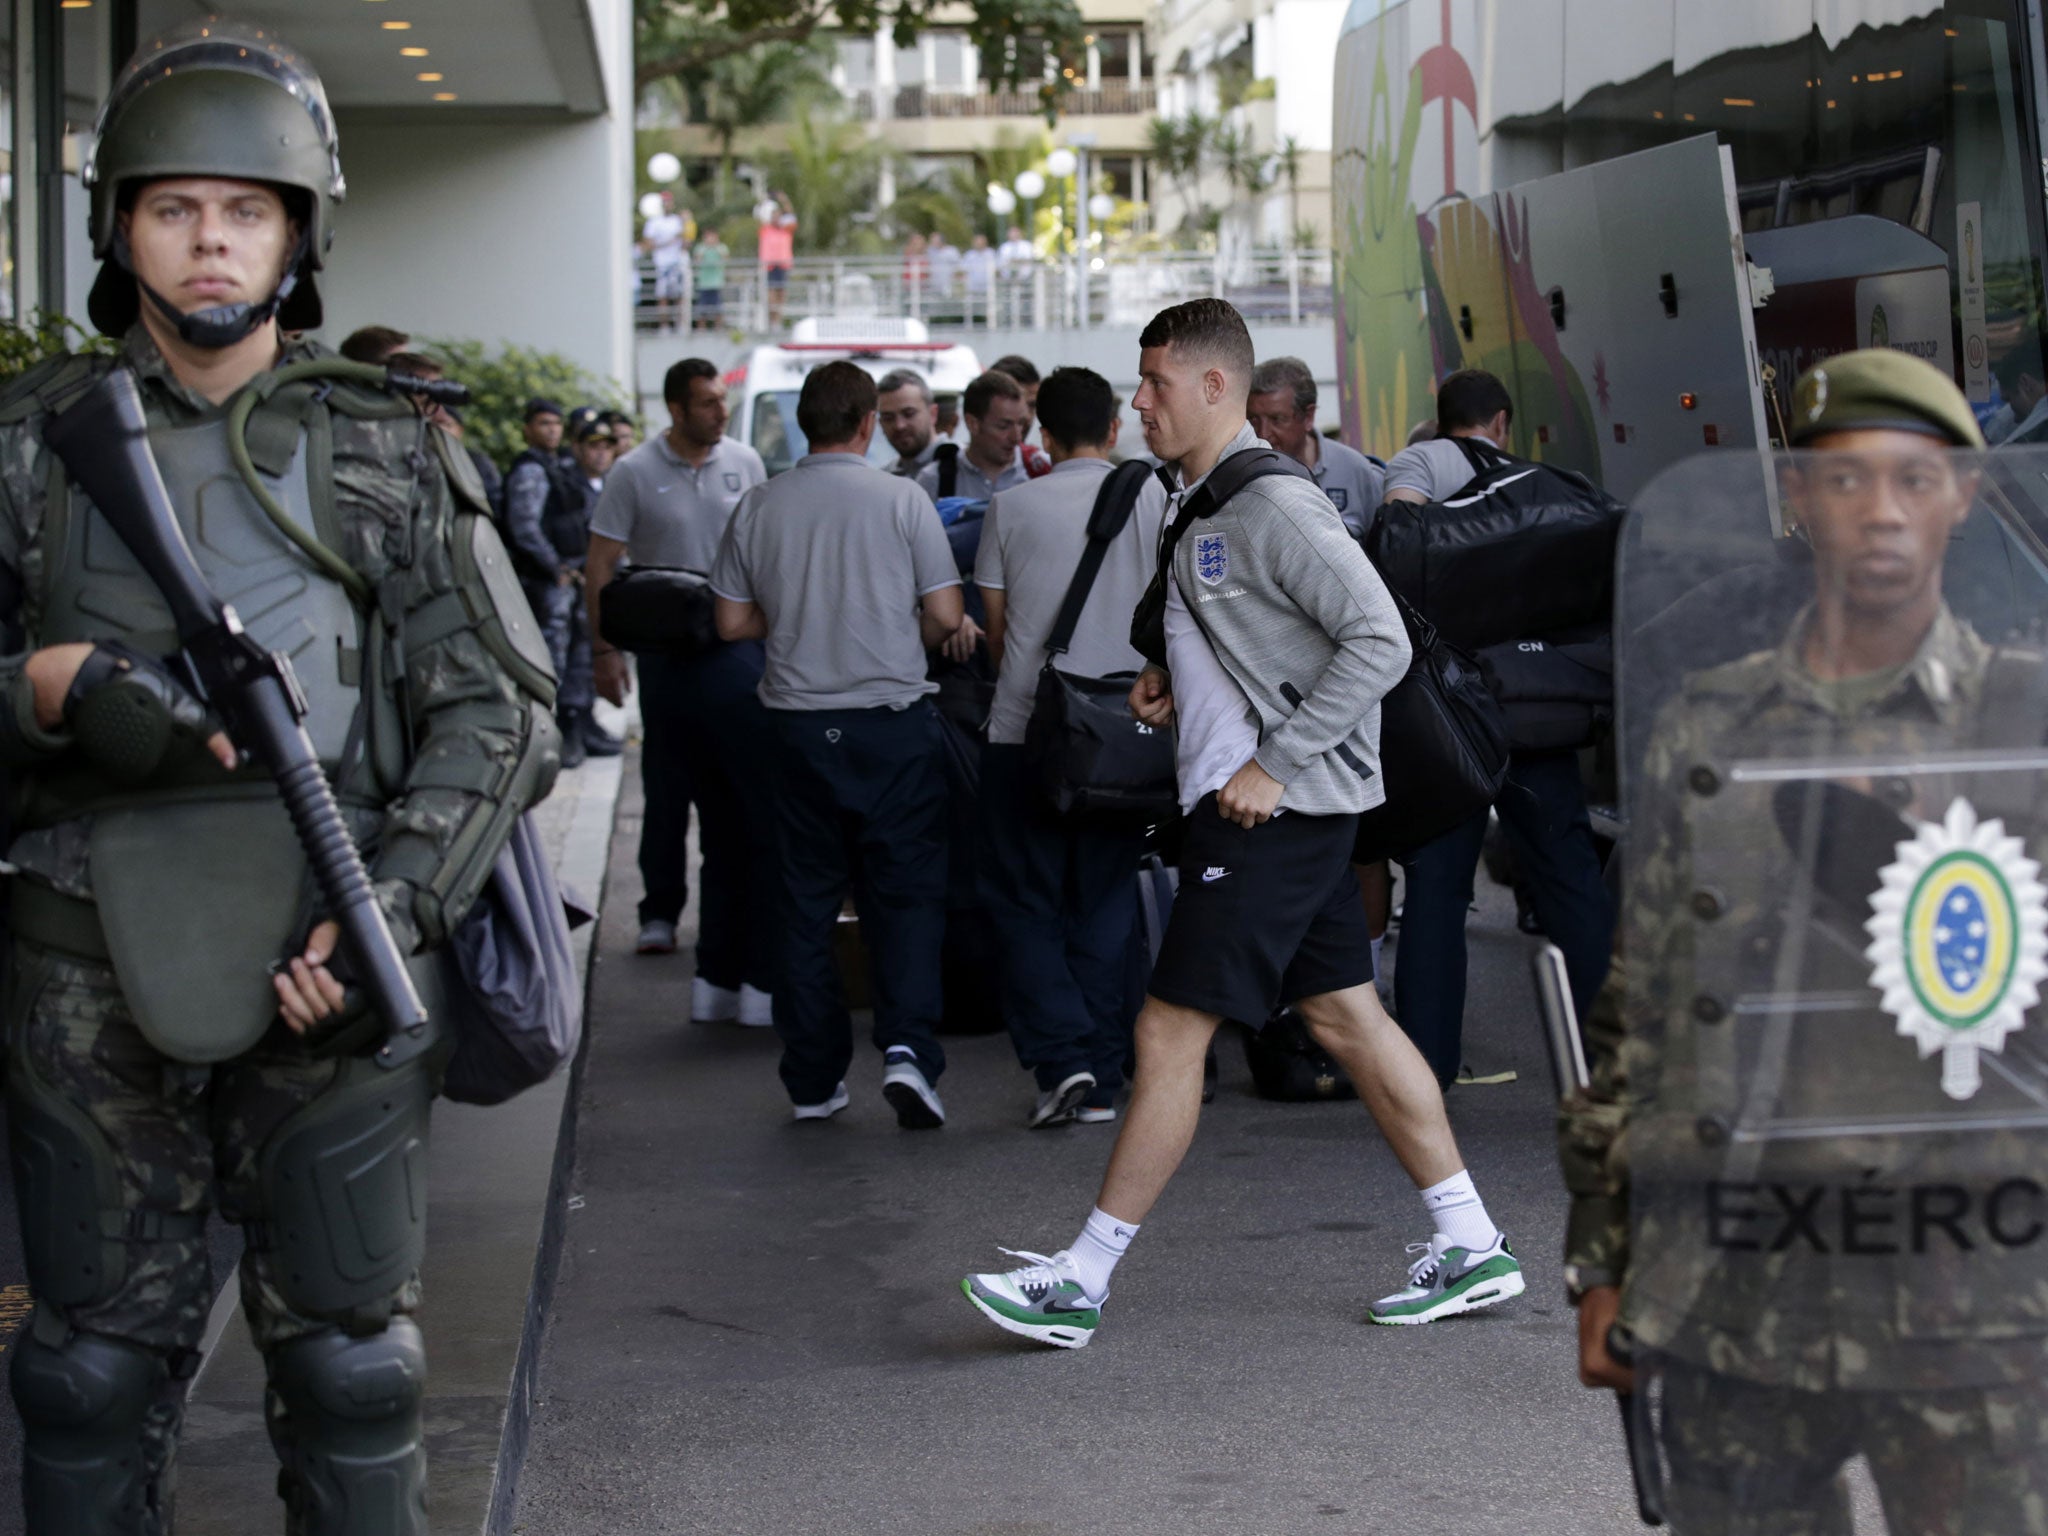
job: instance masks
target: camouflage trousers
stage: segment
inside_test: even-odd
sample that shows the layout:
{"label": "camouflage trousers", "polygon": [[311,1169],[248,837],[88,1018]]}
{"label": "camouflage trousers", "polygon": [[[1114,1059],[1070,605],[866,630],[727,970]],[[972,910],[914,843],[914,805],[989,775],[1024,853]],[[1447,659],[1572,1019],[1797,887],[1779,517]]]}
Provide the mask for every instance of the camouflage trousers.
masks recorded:
{"label": "camouflage trousers", "polygon": [[[150,1416],[141,1453],[166,1499],[187,1381],[195,1367],[214,1287],[202,1224],[214,1208],[250,1236],[239,1272],[242,1309],[254,1341],[266,1356],[281,1343],[335,1326],[336,1321],[293,1310],[265,1236],[270,1218],[260,1176],[261,1153],[274,1132],[337,1083],[342,1063],[313,1057],[279,1024],[249,1053],[212,1067],[182,1065],[154,1049],[136,1027],[111,966],[15,941],[7,978],[6,1039],[10,1097],[30,1084],[83,1112],[109,1147],[119,1216],[125,1219],[125,1273],[87,1300],[50,1305],[53,1277],[38,1273],[37,1254],[46,1247],[34,1224],[86,1214],[56,1210],[51,1192],[17,1188],[39,1329],[107,1335],[163,1355],[174,1381]],[[381,1298],[364,1298],[369,1310],[409,1315],[419,1304],[417,1276]]]}
{"label": "camouflage trousers", "polygon": [[1766,1386],[1671,1361],[1663,1366],[1661,1439],[1670,1469],[1667,1507],[1671,1528],[1682,1536],[1851,1536],[1855,1529],[1841,1469],[1859,1453],[1867,1459],[1879,1491],[1887,1527],[1898,1536],[2048,1536],[2048,1384],[2037,1380],[2009,1387],[1891,1393],[1869,1392],[1818,1393]]}

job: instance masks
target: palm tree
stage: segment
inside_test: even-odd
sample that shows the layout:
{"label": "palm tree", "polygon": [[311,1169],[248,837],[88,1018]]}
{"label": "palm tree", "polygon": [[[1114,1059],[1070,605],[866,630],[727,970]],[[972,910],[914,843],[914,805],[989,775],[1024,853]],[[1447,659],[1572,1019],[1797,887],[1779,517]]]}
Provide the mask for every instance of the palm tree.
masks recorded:
{"label": "palm tree", "polygon": [[1296,245],[1306,244],[1299,238],[1302,226],[1299,204],[1299,185],[1304,151],[1298,140],[1292,135],[1282,138],[1276,152],[1279,171],[1287,186],[1289,201],[1289,228]]}
{"label": "palm tree", "polygon": [[1191,111],[1179,119],[1154,117],[1147,125],[1149,159],[1172,182],[1184,208],[1183,228],[1200,224],[1200,178],[1205,160],[1209,159],[1219,124],[1198,112]]}
{"label": "palm tree", "polygon": [[800,235],[807,249],[829,252],[843,249],[859,217],[874,209],[885,150],[854,125],[821,112],[799,113],[789,124],[785,147],[775,160],[774,185],[788,192],[800,220]]}
{"label": "palm tree", "polygon": [[818,43],[771,43],[748,52],[727,55],[684,80],[694,113],[710,130],[720,149],[716,198],[721,205],[729,200],[735,141],[741,131],[803,114],[795,110],[806,100],[822,96],[831,89],[825,71],[826,54]]}

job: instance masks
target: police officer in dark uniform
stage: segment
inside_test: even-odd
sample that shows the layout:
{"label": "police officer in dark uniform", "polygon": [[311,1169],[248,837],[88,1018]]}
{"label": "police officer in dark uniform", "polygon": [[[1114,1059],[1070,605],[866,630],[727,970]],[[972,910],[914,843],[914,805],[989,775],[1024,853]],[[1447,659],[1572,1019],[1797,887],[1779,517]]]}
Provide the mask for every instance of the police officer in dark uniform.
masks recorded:
{"label": "police officer in dark uniform", "polygon": [[[145,45],[112,86],[87,172],[98,277],[89,312],[120,353],[55,359],[0,391],[0,585],[23,648],[0,662],[0,755],[17,790],[5,1021],[7,1121],[35,1315],[8,1353],[24,1445],[22,1487],[30,1536],[158,1536],[172,1527],[173,1465],[186,1392],[213,1294],[204,1226],[213,1208],[244,1227],[241,1304],[267,1369],[266,1419],[281,1460],[288,1529],[306,1536],[425,1536],[424,1345],[416,1323],[428,1114],[448,1045],[395,1052],[334,961],[336,939],[272,780],[244,762],[163,657],[177,646],[168,606],[43,440],[43,427],[115,368],[133,375],[154,458],[201,571],[262,647],[290,655],[308,707],[303,722],[369,867],[380,909],[432,1010],[439,948],[475,898],[520,813],[549,789],[558,763],[551,672],[465,453],[408,398],[290,333],[321,318],[316,288],[344,189],[336,131],[317,75],[270,33],[210,19]],[[110,717],[157,722],[150,754],[104,728]]]}

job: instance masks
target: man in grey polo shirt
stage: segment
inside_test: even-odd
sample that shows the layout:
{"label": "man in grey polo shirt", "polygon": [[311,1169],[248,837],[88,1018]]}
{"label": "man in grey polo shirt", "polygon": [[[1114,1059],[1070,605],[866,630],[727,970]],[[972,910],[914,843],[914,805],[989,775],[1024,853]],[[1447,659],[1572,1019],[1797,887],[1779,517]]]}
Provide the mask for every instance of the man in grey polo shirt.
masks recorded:
{"label": "man in grey polo shirt", "polygon": [[945,444],[935,452],[934,460],[918,473],[917,482],[935,502],[950,495],[984,502],[997,492],[1029,479],[1021,446],[1033,420],[1023,387],[1007,374],[989,370],[972,381],[963,392],[961,406],[969,438],[963,450]]}
{"label": "man in grey polo shirt", "polygon": [[1296,357],[1277,357],[1259,364],[1253,373],[1246,416],[1255,433],[1281,452],[1307,466],[1354,536],[1361,535],[1381,501],[1385,471],[1377,461],[1339,441],[1319,434],[1315,426],[1319,392],[1307,363]]}
{"label": "man in grey polo shirt", "polygon": [[1482,370],[1461,370],[1445,377],[1437,389],[1437,436],[1402,448],[1387,464],[1385,498],[1420,503],[1441,502],[1461,492],[1474,477],[1473,465],[1455,439],[1476,438],[1501,449],[1507,446],[1513,409],[1511,396],[1499,378]]}
{"label": "man in grey polo shirt", "polygon": [[933,1085],[945,1063],[935,1032],[942,1011],[941,952],[946,920],[946,792],[939,719],[929,699],[926,650],[956,636],[965,618],[959,574],[931,500],[913,486],[867,466],[864,457],[876,427],[876,382],[856,364],[836,360],[810,372],[800,391],[796,419],[812,448],[790,471],[746,496],[732,519],[712,572],[719,633],[729,641],[766,640],[766,667],[759,690],[780,748],[775,802],[781,945],[773,1021],[784,1045],[781,1074],[800,1120],[828,1118],[849,1103],[844,1077],[853,1055],[851,1022],[834,963],[834,933],[848,887],[856,892],[874,992],[874,1040],[885,1053],[884,1094],[906,1129],[942,1126],[945,1113]]}
{"label": "man in grey polo shirt", "polygon": [[[1133,873],[1143,844],[1142,827],[1083,823],[1058,817],[1029,775],[1024,744],[1046,645],[1087,544],[1086,532],[1096,500],[1109,476],[1119,426],[1116,396],[1108,381],[1088,369],[1058,368],[1040,384],[1037,408],[1050,474],[998,493],[988,512],[974,575],[987,611],[986,638],[1001,667],[982,761],[980,885],[1002,948],[1001,983],[1004,1015],[1022,1064],[1036,1075],[1039,1097],[1026,1122],[1033,1128],[1114,1118],[1114,1099],[1131,1046],[1125,972],[1136,914]],[[1148,476],[1125,526],[1105,554],[1060,667],[1083,676],[1136,673],[1144,660],[1129,642],[1130,616],[1151,577],[1165,504],[1163,485]]]}
{"label": "man in grey polo shirt", "polygon": [[940,441],[936,431],[937,409],[928,381],[913,369],[903,368],[886,373],[878,383],[878,426],[885,439],[898,456],[888,473],[914,479],[931,461]]}
{"label": "man in grey polo shirt", "polygon": [[[691,804],[697,807],[703,860],[692,1012],[695,1020],[767,1026],[771,1022],[773,890],[767,872],[770,833],[763,764],[773,753],[755,691],[764,665],[759,643],[719,644],[691,659],[644,653],[638,660],[644,735],[642,770],[646,806],[638,855],[645,890],[639,905],[639,953],[673,952],[677,925],[687,900],[687,834]],[[624,659],[598,633],[603,587],[624,557],[641,566],[680,567],[708,573],[730,518],[743,493],[767,478],[758,452],[724,434],[727,423],[726,390],[714,364],[687,358],[670,368],[663,385],[671,426],[617,461],[592,517],[586,586],[599,693],[620,704],[628,684]]]}

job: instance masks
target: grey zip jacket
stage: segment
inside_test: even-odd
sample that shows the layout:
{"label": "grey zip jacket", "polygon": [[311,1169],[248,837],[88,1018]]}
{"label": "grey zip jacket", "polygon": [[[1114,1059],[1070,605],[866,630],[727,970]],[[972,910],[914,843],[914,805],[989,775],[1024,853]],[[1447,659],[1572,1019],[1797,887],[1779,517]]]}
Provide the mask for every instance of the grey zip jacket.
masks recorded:
{"label": "grey zip jacket", "polygon": [[[1379,756],[1381,700],[1407,673],[1412,657],[1405,626],[1385,585],[1322,491],[1311,480],[1275,475],[1254,480],[1210,517],[1191,522],[1173,552],[1174,574],[1182,596],[1218,660],[1244,693],[1256,718],[1260,742],[1254,761],[1285,787],[1280,807],[1297,814],[1356,814],[1385,803]],[[1224,456],[1264,445],[1248,424],[1233,441]]]}

